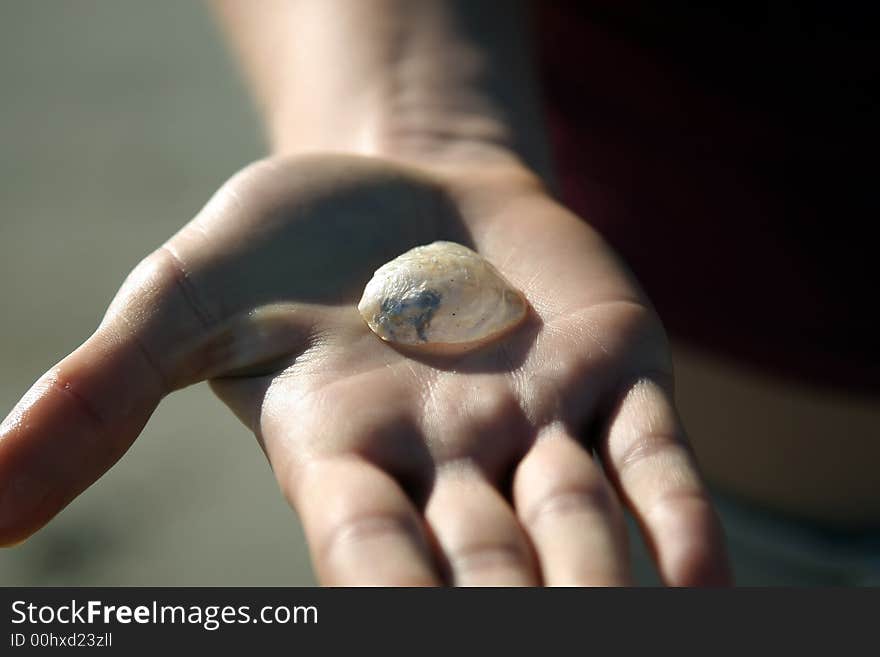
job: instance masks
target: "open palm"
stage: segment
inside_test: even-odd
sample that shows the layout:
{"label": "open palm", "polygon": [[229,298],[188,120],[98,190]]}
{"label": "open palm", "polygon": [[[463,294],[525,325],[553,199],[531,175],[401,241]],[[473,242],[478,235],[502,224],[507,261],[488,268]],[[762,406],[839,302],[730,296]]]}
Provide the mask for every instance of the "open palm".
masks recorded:
{"label": "open palm", "polygon": [[[551,199],[532,177],[509,170],[430,171],[349,155],[260,161],[231,179],[193,221],[133,270],[93,337],[39,380],[3,424],[0,434],[0,540],[9,544],[30,535],[123,455],[165,393],[204,379],[260,440],[284,493],[302,518],[320,581],[333,584],[629,584],[622,501],[640,522],[666,581],[676,584],[721,583],[727,576],[720,531],[696,471],[673,407],[671,371],[662,327],[636,286],[599,236]],[[467,244],[489,259],[530,301],[529,320],[501,340],[466,354],[442,357],[401,351],[373,336],[355,308],[364,285],[378,266],[416,245],[447,238]]]}

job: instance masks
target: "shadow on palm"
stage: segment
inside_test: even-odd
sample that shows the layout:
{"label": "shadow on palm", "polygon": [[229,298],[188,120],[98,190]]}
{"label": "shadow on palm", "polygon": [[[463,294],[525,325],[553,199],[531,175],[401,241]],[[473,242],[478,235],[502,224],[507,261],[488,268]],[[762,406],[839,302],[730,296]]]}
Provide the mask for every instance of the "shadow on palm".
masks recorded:
{"label": "shadow on palm", "polygon": [[417,361],[433,368],[466,372],[507,371],[521,364],[542,323],[534,311],[516,331],[500,343],[455,356],[441,356],[418,350],[398,349],[373,337],[355,309],[364,286],[378,267],[412,247],[438,240],[450,240],[477,248],[456,204],[437,183],[412,171],[361,158],[323,157],[254,164],[232,179],[188,226],[172,239],[166,248],[182,268],[195,314],[202,318],[205,331],[192,356],[201,363],[186,379],[274,372],[292,364],[299,352],[320,341],[346,348],[358,342],[358,356],[352,355],[352,363],[369,354]]}

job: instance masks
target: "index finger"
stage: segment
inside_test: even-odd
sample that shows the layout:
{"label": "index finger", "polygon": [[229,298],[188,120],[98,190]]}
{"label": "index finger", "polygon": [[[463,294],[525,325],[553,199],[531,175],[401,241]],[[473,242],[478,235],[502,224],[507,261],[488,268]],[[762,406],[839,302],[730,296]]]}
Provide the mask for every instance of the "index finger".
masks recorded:
{"label": "index finger", "polygon": [[316,461],[305,467],[299,482],[289,494],[289,498],[299,513],[310,547],[316,572],[321,582],[327,585],[366,586],[432,586],[440,583],[432,552],[432,546],[421,517],[398,483],[388,474],[369,462],[353,456],[341,456]]}

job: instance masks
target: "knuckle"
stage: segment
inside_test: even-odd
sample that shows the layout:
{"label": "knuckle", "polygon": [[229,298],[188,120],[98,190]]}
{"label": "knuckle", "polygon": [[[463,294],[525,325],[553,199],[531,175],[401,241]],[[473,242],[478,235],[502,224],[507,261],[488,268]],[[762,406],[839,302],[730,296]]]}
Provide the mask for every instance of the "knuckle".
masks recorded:
{"label": "knuckle", "polygon": [[176,302],[193,316],[203,328],[208,328],[214,324],[215,320],[203,301],[192,279],[192,274],[178,254],[168,245],[162,245],[151,257],[157,281],[166,300],[170,302]]}
{"label": "knuckle", "polygon": [[179,322],[181,318],[195,317],[202,326],[209,322],[210,316],[199,302],[189,273],[179,258],[168,246],[163,246],[144,258],[129,274],[112,304],[108,316],[123,316],[133,328],[146,328],[156,320],[166,320],[173,314]]}
{"label": "knuckle", "polygon": [[524,521],[527,526],[534,528],[549,520],[562,518],[574,515],[591,514],[616,517],[620,512],[618,503],[609,486],[596,477],[592,480],[553,488],[530,504],[524,515]]}
{"label": "knuckle", "polygon": [[677,486],[658,492],[653,500],[646,503],[644,515],[655,519],[667,517],[676,517],[695,524],[699,524],[708,519],[714,518],[714,511],[711,503],[702,487],[695,483],[694,484]]}
{"label": "knuckle", "polygon": [[466,579],[482,573],[504,571],[530,572],[532,568],[530,560],[523,546],[514,540],[504,542],[478,542],[464,543],[446,550],[446,557],[456,579]]}
{"label": "knuckle", "polygon": [[640,434],[623,447],[614,459],[616,471],[621,477],[625,477],[640,466],[648,464],[658,464],[680,457],[690,458],[690,452],[685,443],[678,438],[674,433],[662,431],[649,431]]}
{"label": "knuckle", "polygon": [[216,323],[203,304],[184,264],[168,246],[162,246],[142,260],[128,276],[110,306],[102,324],[103,331],[117,334],[134,345],[149,367],[157,373],[166,389],[173,389],[192,378],[184,369],[183,359],[187,351],[194,348],[196,340]]}
{"label": "knuckle", "polygon": [[420,533],[415,521],[409,514],[390,510],[373,510],[359,512],[344,516],[332,523],[326,533],[319,541],[316,550],[320,559],[329,563],[340,551],[365,542],[389,539],[401,539],[421,543]]}

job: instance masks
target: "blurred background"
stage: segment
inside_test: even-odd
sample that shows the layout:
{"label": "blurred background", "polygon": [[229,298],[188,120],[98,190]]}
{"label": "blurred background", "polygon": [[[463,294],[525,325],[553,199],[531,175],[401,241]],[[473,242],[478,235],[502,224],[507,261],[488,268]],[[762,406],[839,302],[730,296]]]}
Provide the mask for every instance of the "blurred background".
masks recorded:
{"label": "blurred background", "polygon": [[[4,1],[0,2],[0,341],[0,408],[3,416],[38,377],[92,332],[129,268],[194,215],[226,178],[265,151],[257,120],[212,19],[202,3],[171,0]],[[300,529],[279,492],[261,451],[251,435],[202,384],[171,396],[161,406],[129,453],[103,478],[25,544],[0,551],[0,585],[308,585],[314,583]]]}

